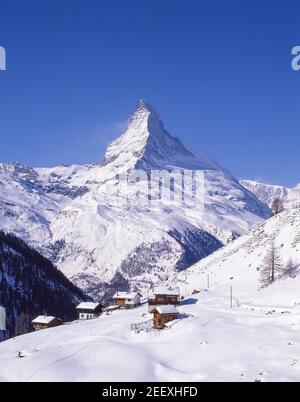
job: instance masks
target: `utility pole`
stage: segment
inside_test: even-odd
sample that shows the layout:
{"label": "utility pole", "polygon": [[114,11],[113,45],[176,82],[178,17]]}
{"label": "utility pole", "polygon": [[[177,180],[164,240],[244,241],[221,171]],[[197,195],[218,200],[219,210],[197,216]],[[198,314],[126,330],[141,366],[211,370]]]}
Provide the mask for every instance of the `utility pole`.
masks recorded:
{"label": "utility pole", "polygon": [[211,288],[210,287],[210,277],[208,273],[207,278],[207,289]]}
{"label": "utility pole", "polygon": [[230,291],[230,308],[233,308],[233,289],[231,286]]}

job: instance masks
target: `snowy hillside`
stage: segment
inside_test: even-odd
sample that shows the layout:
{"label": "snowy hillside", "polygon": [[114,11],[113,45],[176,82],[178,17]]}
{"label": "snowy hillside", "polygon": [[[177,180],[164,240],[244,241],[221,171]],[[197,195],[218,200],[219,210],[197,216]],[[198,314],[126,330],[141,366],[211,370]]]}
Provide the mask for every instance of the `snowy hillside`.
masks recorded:
{"label": "snowy hillside", "polygon": [[[190,151],[180,141],[167,132],[158,114],[152,106],[140,100],[128,124],[126,132],[110,145],[101,164],[78,166],[61,166],[53,168],[31,168],[16,164],[0,164],[0,228],[13,232],[31,244],[48,257],[75,283],[89,292],[92,296],[109,298],[114,288],[124,289],[137,286],[145,289],[151,281],[163,281],[175,272],[186,268],[208,255],[232,239],[244,233],[270,215],[268,208],[226,171],[206,155]],[[163,169],[169,172],[177,169],[181,175],[187,172],[204,173],[204,192],[196,199],[206,207],[202,212],[186,204],[175,205],[161,198],[159,187],[152,189],[149,197],[149,178],[154,176],[153,169]],[[137,194],[152,202],[159,200],[158,205],[137,205],[131,201]],[[121,176],[128,172],[131,176],[138,173],[141,177],[130,180]],[[124,203],[120,206],[110,202],[118,196]],[[185,202],[192,201],[192,196],[186,196]],[[176,187],[172,193],[179,193],[180,188]]]}
{"label": "snowy hillside", "polygon": [[[171,281],[180,285],[181,292],[185,297],[179,308],[180,317],[165,329],[160,331],[152,329],[152,317],[147,310],[147,304],[129,311],[121,310],[88,322],[77,322],[10,340],[0,344],[0,357],[6,363],[0,366],[0,381],[233,381],[238,382],[299,381],[300,377],[300,274],[295,278],[282,278],[268,288],[261,289],[258,269],[262,264],[270,239],[274,240],[280,252],[283,268],[289,258],[300,264],[300,210],[286,211],[271,219],[179,275]],[[233,287],[233,305],[230,304],[230,287]],[[207,274],[210,282],[208,290]],[[23,357],[19,359],[19,351]]]}
{"label": "snowy hillside", "polygon": [[[131,330],[131,324],[151,319],[146,312],[146,306],[128,312],[124,311],[115,312],[110,316],[105,315],[95,320],[63,326],[16,338],[0,344],[0,355],[3,362],[0,366],[0,381],[47,381],[96,381],[233,381],[237,382],[272,381],[298,381],[300,377],[300,339],[299,310],[268,315],[258,310],[229,308],[226,299],[220,298],[214,291],[190,298],[180,309],[183,317],[171,327],[160,332],[144,330],[138,333]],[[22,352],[23,358],[18,357],[18,352]]]}
{"label": "snowy hillside", "polygon": [[[219,294],[229,299],[230,290],[232,286],[235,302],[243,306],[252,305],[263,306],[270,306],[274,308],[292,308],[300,304],[300,270],[295,278],[289,278],[283,274],[291,258],[295,265],[300,264],[300,209],[292,209],[284,212],[259,225],[248,233],[195,265],[183,273],[178,274],[174,280],[184,285],[188,291],[207,286],[208,276],[211,287]],[[260,281],[261,270],[271,242],[274,242],[281,261],[282,277],[267,288],[262,290],[262,285]]]}
{"label": "snowy hillside", "polygon": [[285,208],[290,209],[288,208],[300,207],[300,184],[293,188],[290,188],[282,186],[265,184],[254,181],[246,180],[242,180],[241,183],[242,185],[254,194],[255,194],[258,199],[270,206],[271,206],[273,199],[280,198],[283,202]]}
{"label": "snowy hillside", "polygon": [[[0,355],[5,364],[0,366],[0,380],[5,381],[219,381],[299,381],[300,377],[300,274],[294,278],[283,277],[270,287],[261,289],[259,269],[263,263],[270,239],[275,241],[284,268],[289,258],[300,264],[300,210],[291,210],[278,215],[172,279],[172,283],[179,284],[185,299],[181,304],[179,319],[171,324],[169,328],[159,331],[151,329],[151,317],[145,305],[131,311],[118,311],[89,322],[79,322],[16,338],[0,345]],[[233,309],[230,304],[230,291],[233,287]],[[19,351],[25,358],[18,358]],[[196,289],[199,293],[193,294]]]}
{"label": "snowy hillside", "polygon": [[7,332],[0,331],[0,342],[4,338],[22,334],[32,330],[31,320],[41,314],[51,314],[67,320],[74,318],[75,310],[76,305],[81,301],[86,299],[85,295],[71,283],[67,279],[63,274],[52,265],[52,263],[27,246],[24,242],[14,236],[5,233],[0,231],[0,305],[4,306],[7,314],[6,320]]}

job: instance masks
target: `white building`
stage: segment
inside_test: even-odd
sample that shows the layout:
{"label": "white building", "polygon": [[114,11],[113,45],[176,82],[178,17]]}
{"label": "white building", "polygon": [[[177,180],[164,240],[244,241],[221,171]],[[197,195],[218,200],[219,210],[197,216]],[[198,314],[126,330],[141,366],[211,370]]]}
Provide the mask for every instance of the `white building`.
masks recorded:
{"label": "white building", "polygon": [[4,307],[0,306],[0,330],[2,331],[6,331],[6,312]]}
{"label": "white building", "polygon": [[100,303],[88,302],[81,302],[76,308],[77,311],[79,315],[79,319],[82,320],[87,320],[92,319],[99,316],[102,312],[103,311],[103,307]]}
{"label": "white building", "polygon": [[118,292],[113,296],[114,302],[117,306],[129,308],[133,308],[141,304],[141,294],[138,292]]}

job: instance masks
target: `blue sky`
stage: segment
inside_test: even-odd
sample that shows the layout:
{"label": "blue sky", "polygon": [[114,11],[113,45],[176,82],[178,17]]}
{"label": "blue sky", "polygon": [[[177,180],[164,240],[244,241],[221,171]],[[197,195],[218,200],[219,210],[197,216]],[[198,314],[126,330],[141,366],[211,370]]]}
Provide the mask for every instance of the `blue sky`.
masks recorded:
{"label": "blue sky", "polygon": [[294,185],[300,181],[299,135],[300,73],[291,69],[291,48],[300,44],[300,2],[291,0],[150,0],[0,0],[0,45],[7,48],[7,72],[0,71],[0,161],[16,161],[35,166],[93,162],[101,160],[106,144],[119,134],[138,99],[144,98],[159,110],[169,131],[194,148],[205,151],[239,178],[251,178],[273,183]]}

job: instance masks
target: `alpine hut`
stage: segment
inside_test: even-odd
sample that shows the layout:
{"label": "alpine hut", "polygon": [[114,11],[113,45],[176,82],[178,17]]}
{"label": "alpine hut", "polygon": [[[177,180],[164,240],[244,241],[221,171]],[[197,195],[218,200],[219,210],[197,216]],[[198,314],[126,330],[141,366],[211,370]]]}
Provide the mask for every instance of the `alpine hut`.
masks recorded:
{"label": "alpine hut", "polygon": [[99,303],[89,302],[81,302],[76,308],[78,315],[79,320],[86,320],[93,319],[99,316],[103,311],[104,307],[103,305]]}
{"label": "alpine hut", "polygon": [[155,287],[153,291],[153,295],[148,299],[149,306],[168,305],[179,305],[180,303],[180,289],[177,287],[173,289],[165,287]]}
{"label": "alpine hut", "polygon": [[153,311],[154,317],[153,321],[154,327],[154,328],[159,329],[163,329],[165,326],[165,324],[178,318],[178,311],[175,305],[161,305],[156,307]]}
{"label": "alpine hut", "polygon": [[36,331],[50,328],[58,326],[62,324],[63,323],[61,319],[51,316],[50,316],[43,315],[39,316],[32,321],[32,324],[33,326]]}
{"label": "alpine hut", "polygon": [[113,297],[115,305],[126,308],[132,308],[136,307],[141,304],[141,294],[138,292],[116,292],[114,296]]}

